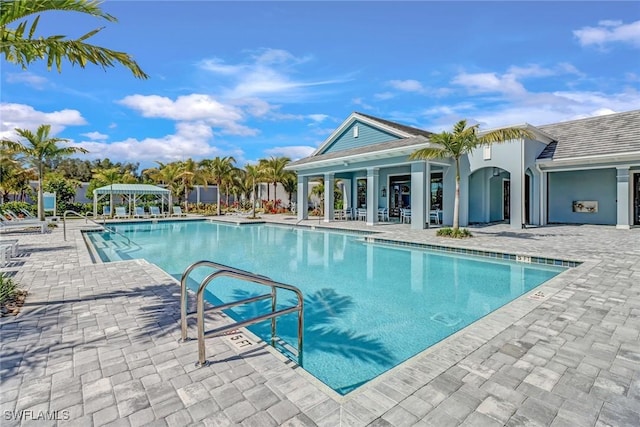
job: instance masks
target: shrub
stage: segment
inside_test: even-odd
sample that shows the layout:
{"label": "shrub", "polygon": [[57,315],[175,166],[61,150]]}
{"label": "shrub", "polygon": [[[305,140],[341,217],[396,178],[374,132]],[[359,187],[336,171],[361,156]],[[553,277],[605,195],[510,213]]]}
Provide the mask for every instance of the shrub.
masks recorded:
{"label": "shrub", "polygon": [[456,238],[463,238],[472,237],[472,233],[467,229],[455,229],[448,227],[438,229],[437,234],[438,236]]}
{"label": "shrub", "polygon": [[0,303],[3,303],[11,298],[15,296],[17,289],[15,282],[11,278],[7,276],[0,272]]}

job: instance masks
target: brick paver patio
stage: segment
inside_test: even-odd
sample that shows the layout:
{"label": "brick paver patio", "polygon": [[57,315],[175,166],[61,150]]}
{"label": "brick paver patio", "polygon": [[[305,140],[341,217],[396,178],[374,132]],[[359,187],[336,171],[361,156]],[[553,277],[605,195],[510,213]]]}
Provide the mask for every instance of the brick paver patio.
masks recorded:
{"label": "brick paver patio", "polygon": [[[523,296],[346,396],[337,395],[262,343],[243,353],[226,337],[207,339],[207,352],[213,363],[206,368],[195,368],[197,341],[179,344],[179,288],[175,280],[155,266],[142,260],[93,264],[81,234],[85,221],[69,223],[65,242],[61,226],[46,234],[17,232],[1,236],[19,240],[20,255],[1,270],[12,275],[30,293],[20,315],[0,320],[0,400],[2,426],[23,425],[135,426],[142,425],[175,426],[195,425],[212,426],[451,426],[640,426],[640,229],[620,230],[605,226],[557,226],[513,231],[503,224],[473,229],[473,239],[458,241],[436,237],[434,230],[412,231],[408,225],[379,225],[372,229],[356,221],[330,223],[331,227],[368,229],[392,239],[583,261],[581,265],[540,286],[541,300]],[[292,217],[272,216],[268,220],[291,224],[297,221]],[[327,226],[322,221],[308,220],[302,225]],[[226,321],[212,314],[211,322]]]}

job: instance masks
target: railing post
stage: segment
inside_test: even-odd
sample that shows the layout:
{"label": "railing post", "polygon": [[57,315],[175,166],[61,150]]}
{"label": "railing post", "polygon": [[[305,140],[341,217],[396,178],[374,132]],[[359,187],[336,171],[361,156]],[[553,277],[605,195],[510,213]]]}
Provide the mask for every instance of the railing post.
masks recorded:
{"label": "railing post", "polygon": [[[271,343],[272,347],[275,347],[276,342],[277,332],[276,318],[275,317],[271,319]],[[272,301],[271,311],[273,314],[276,310],[277,306],[277,294],[276,289],[275,287],[271,287],[272,299],[271,297]]]}

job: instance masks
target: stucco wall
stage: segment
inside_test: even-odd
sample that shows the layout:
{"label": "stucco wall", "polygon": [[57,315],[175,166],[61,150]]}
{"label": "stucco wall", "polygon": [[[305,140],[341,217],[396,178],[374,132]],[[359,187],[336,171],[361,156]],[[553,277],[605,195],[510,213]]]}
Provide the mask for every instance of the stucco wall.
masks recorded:
{"label": "stucco wall", "polygon": [[[555,172],[549,173],[548,208],[549,212],[548,223],[608,224],[615,225],[617,208],[616,203],[616,169],[602,169],[579,171]],[[573,201],[598,201],[598,211],[593,213],[587,213],[573,212]]]}

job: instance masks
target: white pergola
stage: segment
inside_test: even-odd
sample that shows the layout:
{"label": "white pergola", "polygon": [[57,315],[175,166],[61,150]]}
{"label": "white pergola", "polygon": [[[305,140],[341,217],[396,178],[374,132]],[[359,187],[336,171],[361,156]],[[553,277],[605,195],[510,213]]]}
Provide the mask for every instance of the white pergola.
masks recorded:
{"label": "white pergola", "polygon": [[[161,197],[162,211],[164,211],[164,207],[165,197],[169,198],[170,191],[164,188],[148,184],[113,184],[98,188],[93,191],[93,209],[94,217],[98,215],[97,208],[98,201],[103,197],[109,195],[119,195],[123,196],[127,199],[127,203],[129,207],[129,213],[132,214],[136,205],[136,201],[138,197],[146,195],[155,195]],[[114,207],[110,204],[111,212],[114,212]]]}

